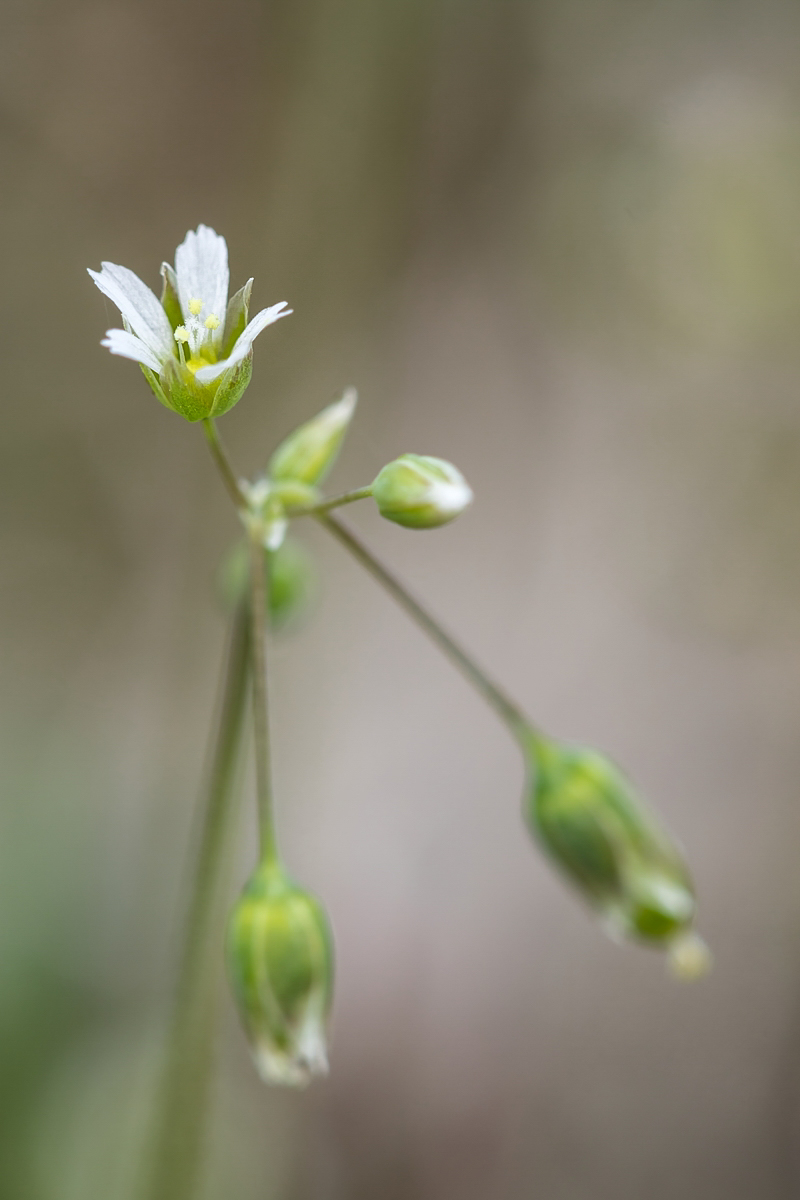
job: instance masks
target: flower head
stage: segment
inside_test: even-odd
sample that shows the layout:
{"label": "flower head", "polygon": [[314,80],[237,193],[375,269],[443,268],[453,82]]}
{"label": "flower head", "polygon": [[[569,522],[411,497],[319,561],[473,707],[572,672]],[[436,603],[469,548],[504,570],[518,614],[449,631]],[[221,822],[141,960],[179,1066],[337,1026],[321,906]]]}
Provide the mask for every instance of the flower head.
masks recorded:
{"label": "flower head", "polygon": [[161,301],[130,269],[104,261],[100,272],[88,271],[97,286],[121,311],[124,329],[109,329],[102,344],[114,353],[138,362],[158,400],[191,421],[223,414],[239,400],[251,378],[253,341],[264,328],[292,311],[283,302],[264,309],[248,321],[252,278],[228,301],[229,273],[226,240],[202,224],[196,231],[189,231],[176,252],[174,269],[167,263],[162,264],[163,287]]}

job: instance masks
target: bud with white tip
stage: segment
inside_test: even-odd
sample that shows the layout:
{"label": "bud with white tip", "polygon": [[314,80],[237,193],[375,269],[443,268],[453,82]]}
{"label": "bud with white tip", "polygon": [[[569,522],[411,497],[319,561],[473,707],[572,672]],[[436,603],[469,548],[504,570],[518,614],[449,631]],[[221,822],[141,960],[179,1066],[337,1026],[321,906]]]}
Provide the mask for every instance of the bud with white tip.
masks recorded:
{"label": "bud with white tip", "polygon": [[270,478],[275,484],[289,481],[312,485],[318,484],[325,478],[332,467],[339,452],[357,403],[357,392],[353,389],[348,389],[340,400],[322,410],[319,414],[298,428],[276,449],[269,463],[268,472]]}
{"label": "bud with white tip", "polygon": [[333,946],[328,920],[318,900],[292,883],[278,863],[262,863],[249,881],[231,916],[228,938],[228,961],[230,977],[256,1067],[265,1082],[293,1086],[305,1086],[313,1076],[328,1073],[326,1030],[332,996],[333,974]]}
{"label": "bud with white tip", "polygon": [[462,474],[449,462],[430,456],[424,456],[408,453],[389,463],[381,470],[372,485],[372,495],[382,516],[407,528],[435,528],[456,518],[472,502],[473,494]]}
{"label": "bud with white tip", "polygon": [[524,805],[528,823],[550,857],[599,913],[612,937],[624,937],[666,950],[672,971],[683,978],[696,978],[707,970],[711,959],[704,943],[692,930],[696,906],[693,885],[681,851],[639,799],[620,771],[606,758],[590,749],[564,745],[529,730],[525,746],[531,776]]}

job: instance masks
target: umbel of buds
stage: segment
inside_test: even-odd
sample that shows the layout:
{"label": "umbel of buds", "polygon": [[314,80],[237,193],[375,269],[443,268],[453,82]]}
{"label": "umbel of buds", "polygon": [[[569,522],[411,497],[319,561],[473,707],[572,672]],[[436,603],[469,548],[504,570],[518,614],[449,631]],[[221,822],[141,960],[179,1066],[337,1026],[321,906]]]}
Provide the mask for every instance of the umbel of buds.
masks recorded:
{"label": "umbel of buds", "polygon": [[228,937],[228,962],[231,981],[256,1066],[264,1081],[294,1086],[305,1086],[313,1075],[327,1073],[326,1028],[332,997],[333,973],[333,944],[328,920],[318,900],[292,883],[279,863],[263,863],[251,877],[231,916]]}
{"label": "umbel of buds", "polygon": [[530,773],[524,808],[530,827],[552,860],[598,911],[612,936],[623,936],[667,950],[675,973],[687,977],[703,974],[710,962],[704,943],[691,931],[696,909],[693,886],[680,850],[645,808],[619,770],[602,755],[585,748],[567,746],[530,731],[525,750]]}
{"label": "umbel of buds", "polygon": [[462,474],[449,462],[433,457],[407,453],[382,468],[372,485],[372,495],[382,516],[400,525],[411,528],[434,528],[455,519],[472,502],[473,494]]}

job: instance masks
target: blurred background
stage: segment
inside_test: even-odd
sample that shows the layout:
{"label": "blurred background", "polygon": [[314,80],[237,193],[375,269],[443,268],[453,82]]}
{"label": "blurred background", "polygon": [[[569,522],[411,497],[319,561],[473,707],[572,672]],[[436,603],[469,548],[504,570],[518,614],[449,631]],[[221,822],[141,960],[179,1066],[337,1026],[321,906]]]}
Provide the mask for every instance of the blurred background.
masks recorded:
{"label": "blurred background", "polygon": [[[266,1090],[257,1080],[226,994],[203,1200],[673,1200],[787,1200],[800,1194],[800,270],[800,9],[788,0],[235,0],[4,0],[1,69],[3,340],[0,908],[0,1192],[4,1200],[129,1200],[174,967],[186,861],[226,634],[212,576],[237,527],[198,430],[157,405],[135,367],[98,346],[116,315],[84,273],[105,258],[132,267],[152,287],[188,228],[206,221],[228,237],[234,289],[255,275],[255,309],[287,299],[296,313],[258,340],[253,385],[221,427],[241,471],[257,472],[277,440],[353,383],[361,406],[331,486],[360,486],[403,450],[452,458],[475,488],[476,504],[454,527],[419,535],[382,523],[367,504],[347,511],[349,520],[553,734],[598,745],[624,764],[686,846],[699,885],[701,926],[716,952],[716,973],[694,988],[671,983],[658,956],[612,945],[529,843],[518,813],[523,768],[502,727],[389,600],[318,529],[299,529],[321,571],[317,602],[304,629],[274,645],[272,681],[280,835],[293,873],[327,901],[338,937],[332,1076],[299,1095]],[[249,785],[235,882],[253,863],[252,789]]]}

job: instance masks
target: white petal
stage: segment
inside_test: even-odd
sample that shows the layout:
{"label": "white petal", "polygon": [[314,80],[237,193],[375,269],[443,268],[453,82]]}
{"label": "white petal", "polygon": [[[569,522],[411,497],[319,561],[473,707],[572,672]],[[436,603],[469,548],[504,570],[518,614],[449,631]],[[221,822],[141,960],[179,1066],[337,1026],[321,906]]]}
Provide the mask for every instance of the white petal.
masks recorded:
{"label": "white petal", "polygon": [[163,363],[143,341],[127,330],[111,329],[107,331],[106,336],[101,345],[109,349],[111,353],[125,357],[141,363],[157,373],[161,370]]}
{"label": "white petal", "polygon": [[221,376],[224,372],[247,356],[251,349],[254,340],[262,330],[282,317],[290,315],[293,310],[287,308],[284,301],[271,307],[260,311],[247,325],[236,341],[228,358],[207,367],[200,368],[195,374],[196,380],[202,384],[210,383]]}
{"label": "white petal", "polygon": [[190,318],[189,301],[196,298],[203,301],[204,307],[200,316],[202,321],[212,314],[218,317],[220,324],[213,336],[214,344],[221,342],[225,321],[229,283],[228,253],[225,239],[205,225],[200,225],[196,231],[188,231],[183,243],[176,250],[175,263],[179,297],[184,319]]}
{"label": "white petal", "polygon": [[173,354],[174,341],[169,321],[159,301],[149,288],[130,269],[103,261],[100,274],[89,269],[90,275],[98,287],[118,308],[134,332],[160,360]]}

